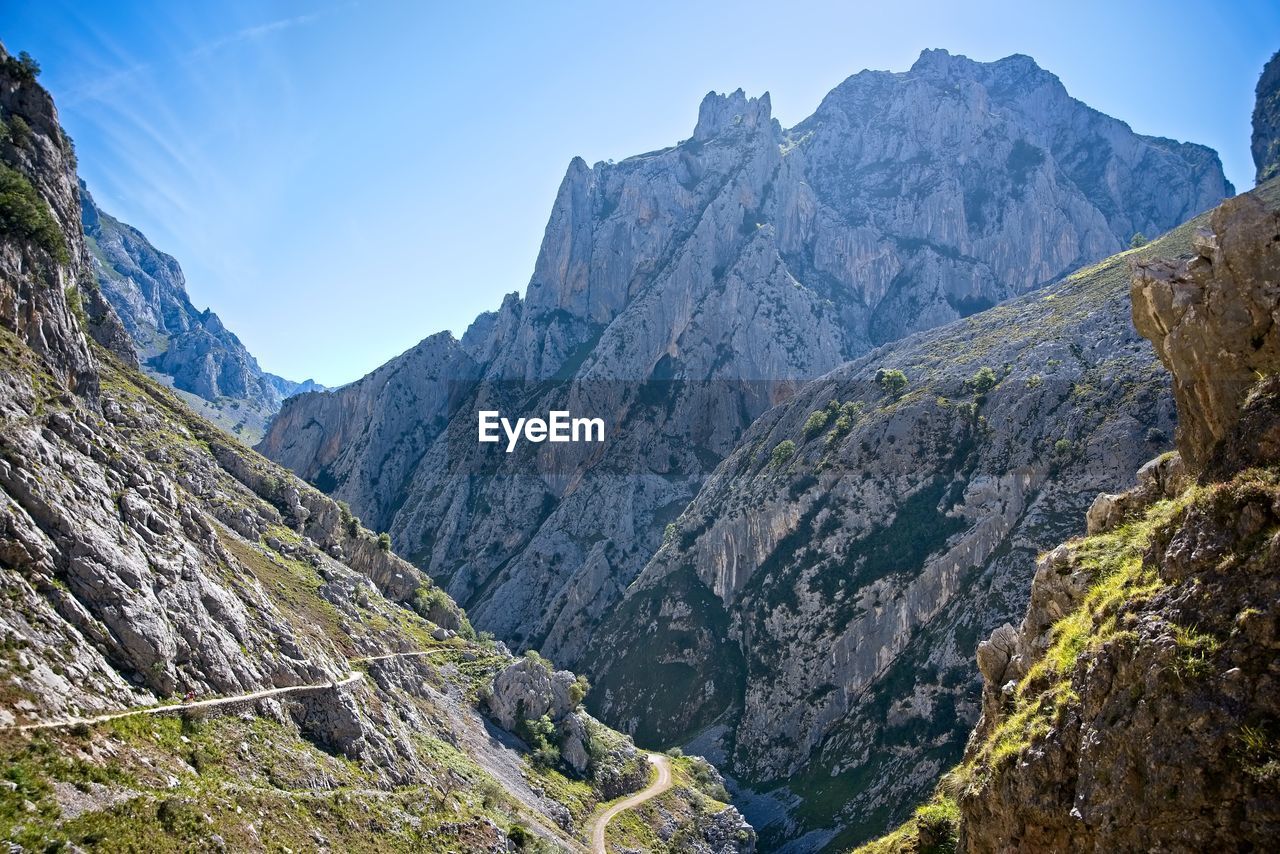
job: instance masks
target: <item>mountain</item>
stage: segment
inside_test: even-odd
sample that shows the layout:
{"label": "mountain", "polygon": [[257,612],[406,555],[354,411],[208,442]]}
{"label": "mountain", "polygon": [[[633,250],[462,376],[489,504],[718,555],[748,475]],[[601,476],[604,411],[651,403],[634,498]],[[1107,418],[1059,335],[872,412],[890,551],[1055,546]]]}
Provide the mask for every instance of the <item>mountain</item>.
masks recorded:
{"label": "mountain", "polygon": [[864,852],[1036,850],[1267,850],[1280,832],[1280,695],[1275,690],[1280,569],[1275,532],[1280,528],[1280,344],[1273,321],[1278,305],[1273,283],[1280,277],[1280,183],[1274,179],[1202,218],[1190,252],[1137,263],[1132,278],[1132,317],[1172,375],[1179,414],[1178,451],[1155,459],[1138,472],[1138,487],[1121,495],[1100,495],[1088,514],[1088,536],[1066,541],[1039,559],[1027,610],[1019,625],[1000,626],[977,650],[983,680],[982,713],[960,764],[944,777],[933,798],[893,833],[864,848]]}
{"label": "mountain", "polygon": [[[587,685],[534,653],[517,660],[501,644],[476,636],[458,605],[338,504],[196,415],[172,391],[139,370],[125,326],[100,291],[81,217],[73,151],[31,59],[0,50],[0,529],[0,836],[12,850],[159,851],[220,850],[464,851],[581,850],[598,803],[645,786],[650,763],[627,738],[592,719],[580,706]],[[702,760],[681,756],[662,761],[675,785],[625,822],[608,826],[615,845],[662,850],[651,839],[701,854],[750,852],[755,835],[725,798],[719,774]]]}
{"label": "mountain", "polygon": [[[972,314],[1124,248],[1136,232],[1159,234],[1232,193],[1212,150],[1145,136],[1069,97],[1059,80],[1022,55],[984,64],[940,51],[926,51],[908,73],[861,72],[831,91],[812,117],[786,131],[772,118],[769,98],[709,94],[702,103],[692,137],[670,148],[592,167],[574,158],[560,187],[528,288],[477,320],[460,341],[442,332],[339,392],[298,397],[285,404],[258,449],[349,504],[462,602],[478,625],[519,646],[534,645],[567,664],[581,661],[598,627],[657,548],[666,529],[753,420],[813,379],[885,342]],[[601,447],[487,453],[475,443],[476,411],[494,404],[525,416],[560,408],[608,417],[608,435]]]}
{"label": "mountain", "polygon": [[182,271],[176,259],[155,249],[141,232],[100,210],[82,181],[80,185],[81,219],[94,270],[106,299],[111,303],[134,342],[141,364],[150,374],[173,388],[201,415],[250,443],[260,439],[268,419],[278,411],[283,400],[299,392],[323,389],[311,379],[299,384],[262,371],[256,360],[211,310],[198,311],[189,300]]}
{"label": "mountain", "polygon": [[1280,174],[1280,51],[1278,51],[1265,66],[1256,85],[1256,101],[1252,119],[1253,129],[1251,144],[1252,155],[1256,168],[1256,181],[1260,184]]}
{"label": "mountain", "polygon": [[668,532],[664,543],[599,630],[584,666],[597,685],[596,711],[648,743],[692,742],[738,778],[744,804],[767,844],[801,850],[847,845],[878,831],[932,788],[940,771],[957,760],[978,712],[973,650],[978,640],[1024,609],[1035,555],[1083,529],[1083,514],[1097,493],[1119,491],[1142,462],[1169,446],[1175,415],[1166,375],[1129,321],[1128,266],[1134,259],[1188,248],[1195,225],[1185,225],[1142,249],[1119,254],[1036,291],[961,321],[887,345],[813,382],[756,421]]}

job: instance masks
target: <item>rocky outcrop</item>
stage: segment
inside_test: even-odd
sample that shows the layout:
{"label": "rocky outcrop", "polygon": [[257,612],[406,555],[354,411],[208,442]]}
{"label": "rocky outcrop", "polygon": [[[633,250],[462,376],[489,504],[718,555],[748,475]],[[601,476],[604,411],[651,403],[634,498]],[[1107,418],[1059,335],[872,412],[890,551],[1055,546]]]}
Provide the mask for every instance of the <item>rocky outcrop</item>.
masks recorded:
{"label": "rocky outcrop", "polygon": [[78,222],[79,203],[73,145],[60,127],[53,101],[36,82],[38,66],[0,50],[0,181],[4,187],[4,206],[0,213],[0,324],[42,357],[72,390],[91,393],[97,385],[86,333],[97,335],[108,347],[119,346],[119,321],[105,308],[92,280],[83,274],[90,260]]}
{"label": "rocky outcrop", "polygon": [[[596,631],[661,542],[662,532],[753,420],[810,380],[884,342],[970,315],[1126,247],[1133,233],[1159,234],[1231,192],[1211,150],[1144,136],[1070,98],[1057,78],[1020,55],[989,64],[930,50],[906,73],[861,72],[834,89],[811,118],[786,131],[772,117],[768,96],[710,95],[703,101],[692,137],[677,145],[615,163],[572,162],[560,187],[528,288],[478,320],[460,341],[437,335],[357,383],[332,394],[304,395],[286,404],[259,448],[349,504],[465,604],[477,624],[518,647],[537,646],[568,665],[581,661]],[[608,440],[600,447],[485,456],[475,443],[476,411],[486,401],[525,417],[563,408],[608,415]]]}
{"label": "rocky outcrop", "polygon": [[[981,741],[995,725],[1008,696],[1044,656],[1054,641],[1054,627],[1081,607],[1090,588],[1097,579],[1097,572],[1074,543],[1060,544],[1038,559],[1025,615],[1017,628],[1006,623],[978,645],[975,658],[984,684],[982,716],[972,741]],[[1153,460],[1139,469],[1137,486],[1106,501],[1095,501],[1087,520],[1087,536],[1100,535],[1142,518],[1150,507],[1158,501],[1176,499],[1188,484],[1178,454],[1170,453]],[[1111,511],[1104,517],[1094,511],[1103,504]]]}
{"label": "rocky outcrop", "polygon": [[84,184],[80,183],[81,220],[95,275],[101,290],[122,321],[143,366],[150,373],[185,394],[202,415],[248,442],[258,441],[268,419],[278,411],[283,400],[298,393],[323,389],[311,380],[298,384],[262,371],[256,360],[210,309],[199,311],[190,301],[181,267],[174,258],[154,248],[141,232],[100,210]]}
{"label": "rocky outcrop", "polygon": [[554,671],[545,660],[529,656],[512,663],[495,676],[485,702],[488,713],[503,728],[518,735],[529,723],[545,717],[555,728],[557,734],[556,745],[564,762],[580,775],[588,770],[591,760],[588,748],[590,738],[585,717],[577,711],[586,689],[572,673],[564,670]]}
{"label": "rocky outcrop", "polygon": [[487,709],[496,722],[509,731],[514,731],[522,720],[539,718],[546,714],[556,723],[577,710],[578,702],[571,699],[570,692],[575,684],[575,676],[569,671],[553,671],[545,661],[526,657],[514,662],[494,677],[491,693],[486,702]]}
{"label": "rocky outcrop", "polygon": [[[1142,469],[1135,490],[1098,500],[1088,536],[1055,547],[1038,564],[1025,617],[1017,628],[1003,625],[978,649],[983,678],[982,713],[960,765],[944,777],[933,800],[903,827],[866,850],[918,850],[925,833],[950,850],[1250,850],[1266,848],[1280,831],[1280,694],[1276,689],[1275,660],[1280,648],[1280,544],[1277,540],[1280,460],[1280,356],[1248,318],[1276,311],[1280,296],[1258,285],[1280,277],[1273,217],[1280,208],[1280,188],[1273,183],[1226,203],[1206,219],[1189,263],[1137,264],[1133,276],[1135,317],[1141,316],[1175,379],[1180,415],[1190,427],[1179,435],[1179,451],[1196,462],[1183,471],[1178,454],[1162,456]],[[1216,377],[1237,378],[1244,357],[1257,373],[1248,390],[1221,392]],[[1170,279],[1152,271],[1182,270],[1175,314],[1159,291]]]}
{"label": "rocky outcrop", "polygon": [[1178,447],[1190,468],[1198,471],[1236,424],[1244,397],[1259,377],[1280,361],[1280,282],[1275,274],[1280,267],[1280,215],[1257,194],[1244,194],[1223,204],[1212,213],[1207,228],[1197,236],[1193,258],[1140,264],[1134,276],[1132,287],[1133,322],[1139,331],[1153,342],[1162,361],[1172,374],[1179,415]]}
{"label": "rocky outcrop", "polygon": [[1256,87],[1256,98],[1252,121],[1253,125],[1251,150],[1256,170],[1256,182],[1260,184],[1280,175],[1280,52],[1277,52],[1264,67]]}

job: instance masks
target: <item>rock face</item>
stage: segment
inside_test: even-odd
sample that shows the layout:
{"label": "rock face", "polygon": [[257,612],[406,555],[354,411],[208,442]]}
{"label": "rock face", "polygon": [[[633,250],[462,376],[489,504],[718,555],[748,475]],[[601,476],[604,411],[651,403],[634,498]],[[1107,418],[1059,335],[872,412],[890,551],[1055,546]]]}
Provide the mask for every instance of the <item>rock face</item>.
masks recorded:
{"label": "rock face", "polygon": [[[121,849],[140,846],[159,850],[366,849],[506,852],[535,836],[554,849],[573,850],[584,820],[619,778],[575,786],[557,769],[535,768],[522,744],[497,732],[480,713],[476,696],[514,660],[502,646],[478,641],[457,605],[335,502],[192,413],[175,394],[104,344],[129,341],[109,302],[90,299],[98,290],[79,227],[74,166],[47,93],[35,83],[34,69],[0,53],[0,100],[7,129],[27,128],[2,146],[5,210],[0,245],[4,327],[0,332],[0,673],[0,766],[0,837],[12,850]],[[719,825],[687,803],[690,833],[719,833]],[[593,721],[591,736],[636,753],[625,737]],[[172,709],[104,721],[94,717],[167,702]],[[582,761],[588,732],[576,736]]]}
{"label": "rock face", "polygon": [[[889,345],[814,382],[755,422],[675,524],[662,546],[600,629],[584,668],[596,682],[592,711],[651,743],[691,740],[754,793],[740,801],[767,846],[839,848],[868,837],[930,790],[941,771],[957,759],[979,710],[972,656],[977,641],[1023,610],[1035,554],[1081,530],[1093,496],[1132,484],[1130,472],[1171,442],[1174,406],[1157,359],[1129,324],[1128,252],[966,320]],[[1200,221],[1181,227],[1136,254],[1188,252]],[[1118,519],[1128,505],[1118,497],[1093,513]],[[884,374],[902,370],[906,385],[896,391]]]}
{"label": "rock face", "polygon": [[[558,736],[555,743],[566,763],[578,773],[586,773],[590,765],[588,722],[584,713],[579,712],[579,705],[585,691],[574,696],[575,686],[581,690],[573,673],[563,670],[555,671],[544,661],[529,656],[512,663],[495,676],[485,704],[488,712],[498,724],[509,731],[518,733],[527,721],[535,721],[545,716],[555,728]],[[627,759],[634,757],[636,752],[632,748]],[[637,782],[642,786],[645,778],[641,777]]]}
{"label": "rock face", "polygon": [[[1280,354],[1260,342],[1241,318],[1278,308],[1280,294],[1258,290],[1257,278],[1280,281],[1280,258],[1273,249],[1280,192],[1270,184],[1213,212],[1190,268],[1214,271],[1191,291],[1215,306],[1208,312],[1194,298],[1182,321],[1150,329],[1174,376],[1183,423],[1202,427],[1181,432],[1179,449],[1201,463],[1199,483],[1156,475],[1176,469],[1176,455],[1148,468],[1137,489],[1125,496],[1132,512],[1096,530],[1094,537],[1061,545],[1042,560],[1033,583],[1030,609],[1017,631],[1007,626],[979,649],[984,680],[983,713],[960,770],[941,789],[959,799],[959,850],[1235,850],[1267,847],[1280,831],[1280,757],[1275,742],[1280,713],[1274,662],[1280,646],[1280,551],[1276,536],[1277,472],[1280,468]],[[1233,377],[1242,351],[1250,353],[1259,376],[1247,394],[1222,395],[1204,387],[1218,372]],[[1170,344],[1171,328],[1189,330],[1191,325],[1221,347],[1197,351],[1198,359]],[[1150,311],[1151,265],[1142,265],[1134,275],[1135,312]]]}
{"label": "rock face", "polygon": [[283,400],[298,393],[323,389],[311,380],[299,384],[262,371],[255,359],[211,310],[197,311],[188,296],[182,271],[176,259],[155,249],[141,232],[100,210],[87,189],[80,183],[81,218],[93,268],[102,291],[124,324],[145,370],[181,392],[202,415],[248,442],[258,441],[268,419],[278,411]]}
{"label": "rock face", "polygon": [[1189,259],[1155,262],[1139,266],[1132,283],[1133,322],[1139,331],[1154,343],[1162,361],[1172,374],[1180,417],[1178,445],[1183,458],[1196,471],[1214,453],[1219,443],[1233,432],[1243,399],[1259,376],[1280,362],[1280,277],[1280,216],[1257,194],[1245,194],[1223,204],[1212,213],[1208,227],[1195,240],[1196,255]]}
{"label": "rock face", "polygon": [[514,662],[498,674],[494,679],[492,692],[486,705],[494,720],[506,729],[514,731],[522,719],[535,719],[545,715],[558,722],[577,710],[578,702],[571,700],[570,691],[575,682],[575,676],[568,671],[552,671],[545,662],[529,658],[524,658]]}
{"label": "rock face", "polygon": [[91,394],[97,386],[85,332],[91,332],[108,346],[119,350],[123,336],[118,320],[108,311],[96,286],[83,273],[90,261],[78,222],[79,205],[73,144],[60,128],[52,99],[35,82],[34,71],[0,47],[0,121],[4,122],[0,140],[0,180],[4,182],[5,204],[0,224],[0,324],[33,350],[73,390]]}
{"label": "rock face", "polygon": [[1280,52],[1277,52],[1265,66],[1256,87],[1256,101],[1253,115],[1252,154],[1256,169],[1256,182],[1260,184],[1280,175]]}
{"label": "rock face", "polygon": [[[1212,151],[1144,136],[1070,98],[1056,78],[1022,55],[986,64],[930,50],[907,73],[861,72],[834,89],[812,117],[786,131],[772,119],[768,96],[708,95],[691,138],[673,147],[593,168],[575,158],[560,188],[527,292],[477,320],[460,341],[437,335],[357,383],[331,394],[303,395],[285,404],[259,449],[342,499],[466,604],[476,623],[518,646],[538,645],[558,660],[574,664],[659,544],[663,531],[754,419],[812,379],[875,346],[974,313],[1123,248],[1135,232],[1161,233],[1231,193]],[[561,408],[609,416],[604,447],[484,456],[475,444],[477,407],[497,399],[526,416]]]}

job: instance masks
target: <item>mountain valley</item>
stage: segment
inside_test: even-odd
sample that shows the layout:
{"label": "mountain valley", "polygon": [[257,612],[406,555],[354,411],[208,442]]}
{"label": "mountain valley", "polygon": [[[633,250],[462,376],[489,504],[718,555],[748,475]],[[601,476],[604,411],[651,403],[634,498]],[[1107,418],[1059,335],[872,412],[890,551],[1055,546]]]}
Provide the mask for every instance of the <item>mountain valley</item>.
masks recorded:
{"label": "mountain valley", "polygon": [[456,335],[438,331],[356,381],[334,389],[269,374],[212,309],[196,309],[179,262],[95,203],[35,59],[0,48],[0,783],[0,841],[21,851],[575,851],[677,854],[1267,850],[1280,835],[1280,336],[1280,52],[1258,78],[1251,144],[1258,186],[1237,195],[1212,148],[1146,135],[1072,97],[1058,77],[1021,53],[988,63],[930,48],[904,72],[864,70],[844,80],[793,128],[775,120],[770,95],[707,93],[688,139],[616,162],[572,159],[556,194],[529,281]]}

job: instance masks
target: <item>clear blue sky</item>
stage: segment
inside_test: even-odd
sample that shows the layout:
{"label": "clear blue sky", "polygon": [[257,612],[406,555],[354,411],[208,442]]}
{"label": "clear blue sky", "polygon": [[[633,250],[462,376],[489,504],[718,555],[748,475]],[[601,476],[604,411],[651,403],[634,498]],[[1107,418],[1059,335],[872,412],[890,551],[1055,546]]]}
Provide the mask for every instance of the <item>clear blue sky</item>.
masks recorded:
{"label": "clear blue sky", "polygon": [[56,96],[64,124],[77,142],[82,172],[103,208],[140,229],[183,264],[193,302],[216,310],[269,371],[333,384],[351,381],[438,329],[462,331],[474,316],[527,283],[555,190],[572,155],[594,162],[663,147],[690,135],[700,98],[709,90],[770,91],[776,117],[789,126],[811,113],[827,90],[862,68],[906,70],[923,48],[943,47],[984,61],[1024,52],[1058,75],[1073,95],[1144,132],[1207,144],[1220,151],[1229,177],[1241,190],[1253,185],[1248,145],[1254,85],[1263,63],[1280,44],[1280,5],[1273,2],[1052,3],[712,2],[581,3],[546,0],[476,3],[378,2],[173,2],[0,0],[0,36],[11,51],[28,50],[44,64],[43,82]]}

